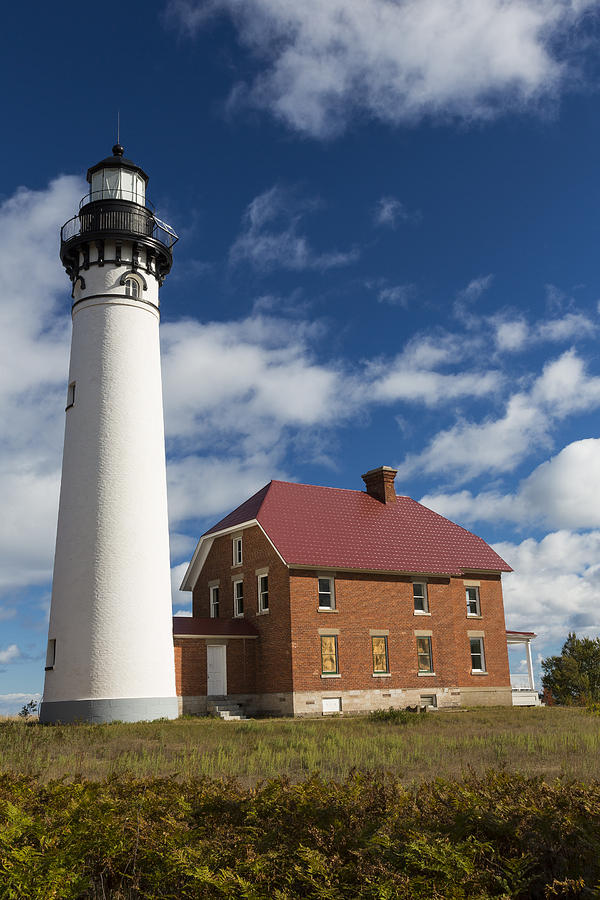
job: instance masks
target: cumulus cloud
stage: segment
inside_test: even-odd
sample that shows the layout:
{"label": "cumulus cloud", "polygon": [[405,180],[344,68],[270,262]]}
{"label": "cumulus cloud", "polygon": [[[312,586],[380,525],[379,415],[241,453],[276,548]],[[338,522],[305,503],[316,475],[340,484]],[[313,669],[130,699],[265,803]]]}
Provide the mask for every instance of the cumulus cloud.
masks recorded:
{"label": "cumulus cloud", "polygon": [[25,693],[15,692],[0,694],[0,716],[8,716],[17,714],[23,706],[33,700],[37,702],[41,701],[41,693]]}
{"label": "cumulus cloud", "polygon": [[[264,109],[291,128],[319,138],[333,137],[343,131],[352,117],[361,114],[392,125],[415,123],[424,118],[489,119],[508,109],[531,107],[543,99],[556,97],[569,78],[569,61],[564,45],[574,52],[573,32],[586,12],[597,8],[597,0],[477,0],[332,0],[326,4],[318,0],[201,0],[170,0],[166,17],[191,35],[213,15],[228,14],[236,25],[240,41],[264,65],[250,82],[237,84],[232,91],[231,104],[243,103]],[[562,39],[563,53],[557,48]]]}
{"label": "cumulus cloud", "polygon": [[496,419],[488,418],[481,422],[460,421],[434,436],[422,453],[407,456],[398,469],[403,477],[417,470],[425,473],[450,472],[458,479],[473,478],[485,472],[500,473],[512,471],[531,451],[531,447],[551,446],[551,434],[557,423],[575,412],[588,411],[600,407],[600,377],[587,375],[584,361],[571,349],[546,365],[529,390],[516,392],[508,399],[503,415]]}
{"label": "cumulus cloud", "polygon": [[0,649],[0,665],[4,665],[13,662],[21,656],[21,652],[19,648],[16,644],[12,644],[4,649]]}
{"label": "cumulus cloud", "polygon": [[503,577],[505,608],[508,628],[516,630],[532,630],[538,633],[535,650],[547,652],[563,642],[570,630],[582,635],[597,636],[600,631],[600,607],[598,603],[598,592],[600,585],[600,531],[596,530],[583,534],[562,530],[547,535],[540,541],[529,538],[518,544],[503,542],[494,545],[494,549],[512,565],[514,572]]}
{"label": "cumulus cloud", "polygon": [[393,306],[399,306],[405,309],[409,306],[410,302],[416,297],[418,292],[415,284],[388,285],[379,289],[377,295],[378,302],[387,304]]}
{"label": "cumulus cloud", "polygon": [[519,352],[533,345],[549,342],[555,343],[592,337],[598,332],[598,325],[584,314],[579,312],[570,312],[561,317],[543,320],[531,325],[527,322],[523,316],[511,317],[492,317],[488,319],[494,330],[495,343],[498,350],[502,352]]}
{"label": "cumulus cloud", "polygon": [[445,516],[468,524],[484,521],[508,521],[520,526],[542,525],[550,528],[577,529],[600,528],[600,440],[591,438],[574,442],[563,448],[557,455],[537,466],[529,476],[522,480],[514,493],[503,493],[496,490],[487,490],[475,494],[467,490],[426,495],[420,501]]}
{"label": "cumulus cloud", "polygon": [[0,416],[10,427],[4,428],[0,440],[0,486],[3,499],[3,513],[0,523],[0,590],[20,585],[45,582],[50,575],[56,520],[70,331],[68,282],[58,258],[56,238],[60,225],[70,217],[84,191],[84,182],[77,177],[63,176],[52,181],[46,190],[34,191],[22,188],[0,205],[0,330],[11,339],[3,341],[3,376],[0,385]]}
{"label": "cumulus cloud", "polygon": [[276,268],[281,268],[299,271],[309,269],[322,271],[347,265],[358,259],[358,251],[354,249],[342,252],[336,250],[323,253],[314,250],[305,235],[299,233],[299,226],[304,214],[315,206],[314,202],[301,202],[277,185],[253,199],[245,211],[242,230],[231,247],[229,257],[232,264],[246,263],[259,270],[265,271]]}

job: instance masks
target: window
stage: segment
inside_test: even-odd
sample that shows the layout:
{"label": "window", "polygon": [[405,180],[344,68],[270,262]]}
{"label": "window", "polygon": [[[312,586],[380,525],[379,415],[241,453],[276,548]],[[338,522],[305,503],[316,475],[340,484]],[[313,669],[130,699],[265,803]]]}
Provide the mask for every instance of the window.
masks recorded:
{"label": "window", "polygon": [[437,698],[435,694],[431,695],[420,695],[420,705],[429,708],[437,708]]}
{"label": "window", "polygon": [[427,636],[428,637],[417,637],[418,673],[433,673],[433,667],[432,650],[431,637]]}
{"label": "window", "polygon": [[467,586],[466,589],[467,616],[471,616],[480,617],[480,608],[479,587],[473,586]]}
{"label": "window", "polygon": [[318,577],[318,603],[319,609],[334,609],[335,605],[334,588],[334,579],[329,577]]}
{"label": "window", "polygon": [[327,675],[339,674],[338,663],[338,648],[337,635],[321,635],[321,647],[322,669],[322,674]]}
{"label": "window", "polygon": [[66,409],[68,409],[74,405],[75,398],[75,394],[76,382],[74,381],[68,385],[67,398],[67,402]]}
{"label": "window", "polygon": [[138,280],[132,276],[130,276],[125,279],[125,292],[127,296],[137,300],[140,296],[140,284]]}
{"label": "window", "polygon": [[237,537],[233,539],[233,566],[242,565],[242,537]]}
{"label": "window", "polygon": [[243,580],[233,582],[234,606],[234,616],[243,616],[244,612],[243,589]]}
{"label": "window", "polygon": [[219,586],[211,586],[210,589],[210,618],[219,618]]}
{"label": "window", "polygon": [[388,652],[388,647],[387,636],[372,636],[372,647],[373,669],[374,674],[389,673]]}
{"label": "window", "polygon": [[420,582],[414,582],[412,586],[413,588],[414,611],[416,614],[429,612],[428,604],[427,587],[426,583]]}
{"label": "window", "polygon": [[45,665],[46,670],[50,670],[54,668],[56,652],[56,639],[49,639],[47,646],[46,667]]}
{"label": "window", "polygon": [[258,612],[267,612],[269,609],[268,574],[258,575]]}
{"label": "window", "polygon": [[480,637],[470,638],[471,666],[473,672],[484,672],[485,668],[484,645],[483,638]]}

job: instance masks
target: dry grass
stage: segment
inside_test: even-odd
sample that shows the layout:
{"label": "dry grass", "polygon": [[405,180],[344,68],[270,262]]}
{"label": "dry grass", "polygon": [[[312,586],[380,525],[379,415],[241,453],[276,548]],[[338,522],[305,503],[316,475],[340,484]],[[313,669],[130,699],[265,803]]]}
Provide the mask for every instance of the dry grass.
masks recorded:
{"label": "dry grass", "polygon": [[47,726],[16,719],[0,721],[0,770],[31,775],[44,782],[57,777],[99,779],[119,773],[139,777],[172,776],[181,779],[202,776],[236,778],[248,786],[267,778],[285,775],[296,782],[317,771],[327,778],[342,779],[354,768],[389,771],[406,784],[441,777],[452,779],[497,768],[527,774],[560,775],[584,781],[600,778],[600,717],[589,715],[580,709],[554,708],[499,708],[428,713],[405,724],[375,722],[366,717],[305,720],[254,720],[227,723],[207,718],[134,724]]}

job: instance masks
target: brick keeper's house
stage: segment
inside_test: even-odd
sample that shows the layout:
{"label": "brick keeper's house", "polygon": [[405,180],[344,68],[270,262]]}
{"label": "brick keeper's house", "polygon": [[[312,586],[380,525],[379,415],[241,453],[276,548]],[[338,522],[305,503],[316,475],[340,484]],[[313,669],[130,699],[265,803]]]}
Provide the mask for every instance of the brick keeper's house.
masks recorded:
{"label": "brick keeper's house", "polygon": [[395,496],[395,469],[380,467],[363,476],[366,492],[272,481],[201,536],[181,587],[193,593],[193,616],[174,618],[177,689],[183,713],[204,713],[221,697],[239,704],[242,711],[300,716],[422,704],[443,706],[512,704],[501,578],[511,568],[480,538],[405,496]]}

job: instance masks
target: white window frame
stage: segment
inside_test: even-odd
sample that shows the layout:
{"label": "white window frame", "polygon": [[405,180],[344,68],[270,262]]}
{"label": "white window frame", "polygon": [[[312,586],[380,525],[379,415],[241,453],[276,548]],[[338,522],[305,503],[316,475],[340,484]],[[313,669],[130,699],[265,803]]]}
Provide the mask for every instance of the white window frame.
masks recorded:
{"label": "white window frame", "polygon": [[[469,639],[470,644],[471,662],[471,673],[485,673],[486,671],[485,653],[484,644],[484,638],[479,636],[475,637],[471,636]],[[480,668],[473,666],[473,655],[480,656],[481,666]],[[473,645],[476,641],[479,645],[479,650],[474,653],[473,649]]]}
{"label": "white window frame", "polygon": [[[412,581],[413,595],[413,615],[429,615],[430,613],[429,606],[427,581]],[[423,586],[423,609],[417,609],[416,604],[417,599],[421,599],[415,595],[415,586]]]}
{"label": "white window frame", "polygon": [[210,618],[219,618],[219,607],[220,603],[219,584],[215,585],[211,585],[209,588],[210,616]]}
{"label": "white window frame", "polygon": [[[335,580],[333,576],[327,575],[318,575],[317,578],[318,606],[318,610],[329,611],[335,610],[336,607],[335,602]],[[329,595],[330,599],[329,605],[323,605],[321,601],[321,594],[325,595]],[[321,581],[327,581],[329,584],[329,591],[321,591]]]}
{"label": "white window frame", "polygon": [[[257,574],[257,608],[259,614],[265,614],[269,612],[269,598],[268,571]],[[266,579],[266,590],[263,586],[263,579]]]}
{"label": "white window frame", "polygon": [[[479,585],[465,585],[465,590],[467,609],[467,617],[472,618],[481,618],[480,592]],[[476,611],[472,612],[470,607],[472,602],[469,597],[469,591],[475,591],[475,607]]]}
{"label": "white window frame", "polygon": [[237,566],[242,565],[243,561],[243,545],[241,536],[235,536],[232,540],[232,562],[233,566]]}
{"label": "white window frame", "polygon": [[[244,606],[243,583],[243,579],[238,579],[233,582],[233,599],[234,617],[244,617]],[[238,586],[241,586],[240,596],[238,596]],[[239,600],[241,600],[241,611],[239,608]]]}
{"label": "white window frame", "polygon": [[124,282],[125,294],[132,299],[140,299],[142,295],[143,286],[138,278],[130,274],[125,277]]}

